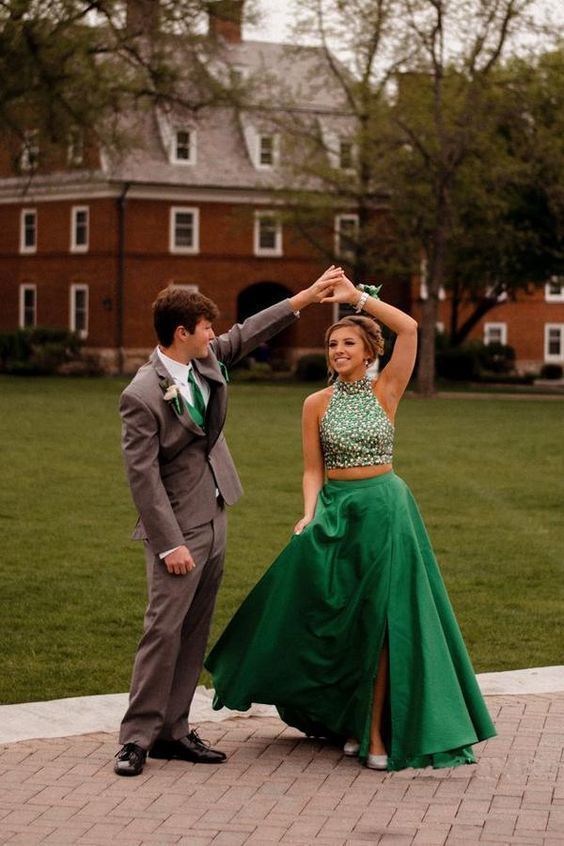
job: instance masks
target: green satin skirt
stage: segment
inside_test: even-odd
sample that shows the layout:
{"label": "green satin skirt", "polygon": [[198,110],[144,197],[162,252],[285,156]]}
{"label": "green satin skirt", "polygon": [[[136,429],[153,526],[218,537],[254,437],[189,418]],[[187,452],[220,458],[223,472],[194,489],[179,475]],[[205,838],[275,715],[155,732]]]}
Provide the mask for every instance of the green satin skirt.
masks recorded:
{"label": "green satin skirt", "polygon": [[216,688],[214,707],[246,711],[253,702],[274,704],[285,722],[310,735],[328,737],[339,742],[350,736],[361,740],[360,757],[368,755],[374,680],[380,652],[387,637],[390,663],[388,692],[383,729],[390,770],[427,766],[442,767],[475,762],[471,745],[496,734],[483,699],[416,502],[406,484],[392,471],[383,475],[357,481],[328,481],[320,492],[315,517],[300,535],[295,535],[241,605],[206,660]]}

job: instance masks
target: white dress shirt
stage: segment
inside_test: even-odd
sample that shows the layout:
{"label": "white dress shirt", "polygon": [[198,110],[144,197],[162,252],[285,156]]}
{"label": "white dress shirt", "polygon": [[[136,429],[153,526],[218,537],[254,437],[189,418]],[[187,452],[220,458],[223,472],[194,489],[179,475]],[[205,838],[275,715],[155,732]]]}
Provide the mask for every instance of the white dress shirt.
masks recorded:
{"label": "white dress shirt", "polygon": [[[210,389],[207,381],[201,378],[191,363],[186,365],[173,359],[168,356],[157,346],[157,353],[160,360],[170,375],[175,384],[177,385],[182,396],[190,405],[195,405],[192,387],[188,381],[190,371],[192,371],[194,378],[202,393],[206,407],[208,403],[210,395]],[[168,555],[180,547],[175,547],[158,554],[161,560]]]}

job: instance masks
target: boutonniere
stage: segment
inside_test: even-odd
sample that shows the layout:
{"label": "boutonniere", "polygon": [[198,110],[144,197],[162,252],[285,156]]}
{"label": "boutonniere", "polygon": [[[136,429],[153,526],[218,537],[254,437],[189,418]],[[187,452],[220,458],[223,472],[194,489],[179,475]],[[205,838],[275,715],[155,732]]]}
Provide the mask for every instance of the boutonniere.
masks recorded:
{"label": "boutonniere", "polygon": [[159,385],[164,392],[163,399],[175,410],[178,415],[182,415],[182,405],[180,392],[178,386],[167,378],[159,382]]}
{"label": "boutonniere", "polygon": [[226,366],[222,361],[218,361],[218,364],[222,375],[226,382],[228,384],[230,380],[228,370]]}

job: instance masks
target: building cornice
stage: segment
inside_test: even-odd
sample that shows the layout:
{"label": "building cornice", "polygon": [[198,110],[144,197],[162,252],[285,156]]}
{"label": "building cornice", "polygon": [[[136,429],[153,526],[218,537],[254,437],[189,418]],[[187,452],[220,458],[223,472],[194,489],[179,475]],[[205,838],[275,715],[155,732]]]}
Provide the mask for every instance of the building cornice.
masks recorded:
{"label": "building cornice", "polygon": [[[27,181],[25,190],[13,184],[9,186],[0,184],[0,205],[14,204],[31,205],[48,202],[80,202],[85,203],[91,200],[108,199],[118,199],[122,194],[124,186],[128,186],[127,200],[158,200],[175,203],[204,203],[282,206],[287,204],[288,199],[264,188],[242,187],[210,186],[184,186],[159,183],[145,183],[122,180],[117,181],[107,179],[76,182],[63,185],[50,182],[38,182],[31,185]],[[386,208],[387,204],[384,197],[374,208]],[[351,207],[349,202],[340,202],[336,199],[335,206]]]}

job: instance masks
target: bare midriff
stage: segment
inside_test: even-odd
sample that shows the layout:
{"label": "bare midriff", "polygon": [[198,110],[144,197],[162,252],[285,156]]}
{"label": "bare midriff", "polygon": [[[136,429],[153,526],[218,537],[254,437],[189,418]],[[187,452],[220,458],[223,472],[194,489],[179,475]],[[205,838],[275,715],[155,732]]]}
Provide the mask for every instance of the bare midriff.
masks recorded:
{"label": "bare midriff", "polygon": [[369,478],[381,475],[392,470],[392,463],[386,464],[333,469],[327,471],[327,478],[331,480],[355,480]]}

